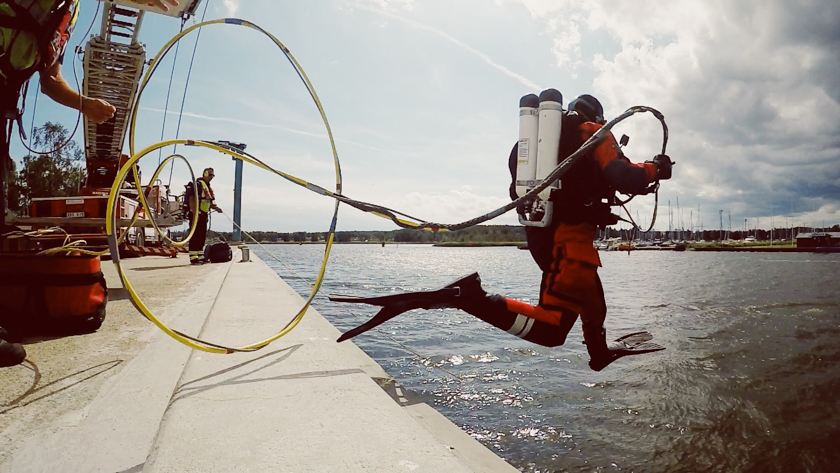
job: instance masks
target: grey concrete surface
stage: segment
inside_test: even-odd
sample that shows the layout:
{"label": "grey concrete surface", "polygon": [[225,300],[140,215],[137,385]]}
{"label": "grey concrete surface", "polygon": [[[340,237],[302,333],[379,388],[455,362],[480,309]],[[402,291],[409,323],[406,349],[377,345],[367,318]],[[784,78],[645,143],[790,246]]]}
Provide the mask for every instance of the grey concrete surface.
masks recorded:
{"label": "grey concrete surface", "polygon": [[[0,471],[18,472],[39,471],[119,471],[144,462],[159,427],[160,419],[192,349],[175,342],[144,318],[131,304],[111,262],[103,261],[102,266],[109,289],[109,301],[104,324],[96,333],[48,340],[26,341],[27,360],[21,365],[0,371],[2,399],[0,419]],[[196,333],[204,323],[211,305],[226,273],[226,265],[189,266],[186,257],[177,258],[147,257],[122,261],[128,277],[144,302],[166,323],[185,332]]]}
{"label": "grey concrete surface", "polygon": [[[123,294],[110,302],[105,325],[95,334],[28,344],[28,364],[0,371],[0,471],[161,472],[269,471],[274,472],[507,472],[517,471],[426,404],[400,405],[380,386],[387,384],[388,374],[352,342],[334,343],[340,333],[313,309],[308,310],[302,322],[288,334],[257,352],[220,355],[193,350],[175,341],[140,316]],[[240,263],[237,251],[232,263],[190,267],[185,259],[145,258],[123,261],[132,282],[153,310],[178,329],[216,343],[237,347],[263,340],[279,332],[303,305],[303,299],[251,253],[251,263]],[[102,262],[110,288],[120,287],[111,262]]]}

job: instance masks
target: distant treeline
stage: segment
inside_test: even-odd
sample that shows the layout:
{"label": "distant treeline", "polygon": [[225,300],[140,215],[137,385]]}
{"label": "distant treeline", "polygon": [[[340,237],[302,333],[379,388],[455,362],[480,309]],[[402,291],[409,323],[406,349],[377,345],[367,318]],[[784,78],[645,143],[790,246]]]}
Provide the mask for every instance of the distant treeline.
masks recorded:
{"label": "distant treeline", "polygon": [[[468,229],[451,232],[437,232],[403,229],[387,231],[337,231],[334,240],[338,243],[379,243],[384,242],[407,243],[520,243],[526,241],[524,226],[504,225],[479,225]],[[786,239],[790,239],[801,233],[809,233],[815,229],[808,227],[796,227],[794,228],[777,228],[772,231],[763,229],[751,230],[749,232],[735,231],[706,230],[702,232],[683,230],[649,232],[641,235],[641,239],[650,240],[703,240],[708,241],[731,240],[740,240],[748,236],[755,237],[758,241]],[[247,231],[258,242],[274,243],[323,242],[328,236],[328,232],[295,232]],[[638,232],[611,228],[606,231],[599,231],[598,238],[639,239]],[[232,233],[209,231],[208,237],[231,241]],[[835,225],[825,231],[840,232],[840,225]],[[243,234],[243,241],[251,240]]]}
{"label": "distant treeline", "polygon": [[[404,229],[385,231],[338,231],[335,235],[335,243],[377,243],[384,242],[417,243],[464,242],[478,243],[495,242],[525,242],[525,236],[524,227],[518,226],[496,225],[481,225],[453,232],[438,232]],[[328,232],[291,232],[287,233],[267,231],[247,231],[256,241],[272,243],[311,242],[325,241],[328,236]],[[232,237],[232,232],[216,232],[210,231],[207,236],[228,240]],[[243,240],[250,240],[243,233]]]}

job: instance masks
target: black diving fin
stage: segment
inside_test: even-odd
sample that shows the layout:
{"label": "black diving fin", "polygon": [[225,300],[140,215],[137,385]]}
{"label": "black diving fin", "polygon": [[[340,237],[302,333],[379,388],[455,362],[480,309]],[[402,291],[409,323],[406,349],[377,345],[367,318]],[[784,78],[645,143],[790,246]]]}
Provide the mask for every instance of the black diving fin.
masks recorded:
{"label": "black diving fin", "polygon": [[625,348],[630,348],[635,347],[643,343],[648,342],[653,339],[653,335],[646,331],[641,331],[622,336],[615,340]]}
{"label": "black diving fin", "polygon": [[384,307],[376,315],[367,322],[344,333],[337,341],[341,342],[354,337],[371,329],[391,319],[402,313],[415,309],[430,309],[454,307],[459,298],[479,296],[485,294],[481,286],[481,281],[478,273],[473,273],[439,289],[430,291],[422,291],[384,296],[368,297],[337,295],[330,295],[329,300],[335,302],[365,303]]}
{"label": "black diving fin", "polygon": [[616,344],[610,347],[607,355],[602,358],[594,358],[589,361],[589,367],[595,371],[600,371],[614,361],[622,357],[650,353],[665,350],[663,346],[650,342],[654,338],[649,332],[643,331],[623,336],[615,340]]}

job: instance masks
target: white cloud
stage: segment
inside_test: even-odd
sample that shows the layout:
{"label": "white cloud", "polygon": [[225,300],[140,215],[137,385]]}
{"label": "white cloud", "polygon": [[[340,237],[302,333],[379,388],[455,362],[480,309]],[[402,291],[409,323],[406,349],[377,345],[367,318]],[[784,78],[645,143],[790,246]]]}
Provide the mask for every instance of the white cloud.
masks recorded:
{"label": "white cloud", "polygon": [[[745,216],[766,215],[783,206],[813,218],[819,213],[827,215],[840,194],[835,184],[840,180],[840,103],[840,39],[836,33],[840,12],[838,3],[809,3],[792,9],[786,1],[739,2],[686,0],[669,2],[597,1],[585,3],[519,0],[554,36],[557,65],[565,67],[576,58],[580,44],[580,59],[592,69],[594,94],[602,100],[610,117],[633,105],[650,105],[664,113],[671,130],[670,153],[677,162],[673,181],[662,184],[664,194],[679,188],[685,198],[703,203],[744,208]],[[636,146],[644,141],[642,154],[635,145],[631,159],[644,160],[656,147],[657,131],[634,118],[622,125]],[[617,52],[596,49],[590,56],[585,55],[593,39],[604,32],[616,42]],[[809,205],[808,198],[816,199],[817,205]]]}
{"label": "white cloud", "polygon": [[569,70],[573,74],[582,63],[581,56],[581,34],[579,30],[579,25],[576,21],[562,20],[557,28],[558,31],[553,40],[553,47],[552,49],[559,67]]}
{"label": "white cloud", "polygon": [[[229,116],[212,116],[185,111],[181,113],[183,116],[203,120],[218,122],[223,122],[251,127],[279,130],[302,136],[327,140],[328,136],[326,132],[318,133],[297,129],[279,125],[273,122],[258,122],[233,118]],[[421,159],[423,157],[416,154],[409,153],[399,150],[392,150],[379,147],[356,141],[337,138],[333,137],[336,143],[344,144],[369,150],[376,151],[398,156],[404,156],[417,159]],[[164,113],[163,109],[141,106],[140,110],[160,113]],[[176,116],[180,113],[170,109],[166,114]]]}
{"label": "white cloud", "polygon": [[520,3],[527,8],[534,18],[546,17],[568,9],[573,2],[569,0],[502,0],[498,3]]}
{"label": "white cloud", "polygon": [[[476,194],[467,189],[463,190],[453,190],[443,194],[431,194],[420,192],[411,192],[395,200],[392,207],[414,217],[437,223],[456,224],[492,211],[509,203],[507,199]],[[493,220],[491,224],[512,224],[516,221],[515,212],[511,211],[506,215]]]}
{"label": "white cloud", "polygon": [[234,17],[239,9],[240,4],[240,0],[222,0],[228,17]]}
{"label": "white cloud", "polygon": [[411,11],[414,6],[414,0],[364,0],[358,3],[361,5],[368,5],[380,8],[381,9],[390,11],[393,10],[400,10]]}
{"label": "white cloud", "polygon": [[[335,135],[348,195],[421,217],[453,224],[506,204],[506,156],[517,135],[516,102],[524,93],[541,90],[540,82],[559,88],[569,100],[576,93],[591,93],[601,99],[610,117],[633,105],[649,105],[662,111],[670,128],[669,154],[677,161],[673,180],[663,183],[659,202],[678,199],[684,207],[704,212],[694,221],[717,222],[719,209],[731,209],[734,222],[784,213],[814,224],[837,223],[840,177],[840,3],[767,1],[681,0],[666,2],[627,0],[576,2],[569,0],[424,0],[339,0],[331,2],[226,2],[217,4],[216,15],[244,15],[247,6],[262,14],[256,20],[292,49],[318,91]],[[190,138],[227,139],[249,143],[249,152],[282,170],[332,189],[332,158],[325,130],[307,95],[285,63],[250,41],[251,30],[202,33],[180,136]],[[331,202],[272,175],[247,170],[248,182],[288,208],[327,207],[312,220],[312,228],[324,228]],[[650,114],[640,114],[620,124],[614,131],[632,136],[626,154],[636,162],[651,158],[660,145],[661,130]],[[138,136],[141,148],[159,139],[165,87],[149,88],[142,113]],[[259,208],[267,228],[302,229],[311,212],[283,215],[252,192],[244,209],[248,218]],[[172,17],[149,16],[140,41],[162,42],[179,27]],[[394,228],[391,223],[343,206],[340,220],[345,229]],[[23,120],[75,122],[75,116],[45,100]],[[209,152],[198,155],[203,163],[230,167],[230,158]],[[652,196],[634,199],[642,218],[652,212]],[[191,54],[179,54],[176,75],[185,75]],[[512,213],[490,223],[516,222]],[[169,119],[166,132],[174,131],[176,121]],[[660,228],[668,222],[660,208]],[[22,156],[17,143],[13,155]]]}
{"label": "white cloud", "polygon": [[[286,131],[292,133],[313,137],[323,138],[327,137],[326,133],[314,133],[282,126],[272,123],[258,122],[239,119],[226,116],[212,116],[184,111],[182,115],[188,117],[204,120],[224,122],[252,127],[275,129]],[[149,111],[159,113],[164,113],[163,109],[141,106],[139,110]],[[180,113],[170,109],[167,114],[176,116]]]}
{"label": "white cloud", "polygon": [[[391,13],[386,9],[378,8],[374,8],[364,4],[358,4],[356,6],[409,25],[415,28],[422,29],[438,36],[453,44],[463,50],[477,57],[488,65],[500,71],[533,91],[540,91],[545,89],[528,78],[523,76],[496,62],[489,56],[483,52],[465,43],[446,32],[432,26],[424,24],[402,16]],[[371,2],[378,5],[381,3],[390,3],[385,1],[383,2]]]}

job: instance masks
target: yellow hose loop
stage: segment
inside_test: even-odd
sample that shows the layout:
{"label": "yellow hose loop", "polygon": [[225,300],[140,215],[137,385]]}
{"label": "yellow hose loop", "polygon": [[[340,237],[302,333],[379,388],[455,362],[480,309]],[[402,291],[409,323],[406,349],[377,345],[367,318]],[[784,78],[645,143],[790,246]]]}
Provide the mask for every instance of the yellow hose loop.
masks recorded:
{"label": "yellow hose loop", "polygon": [[[131,111],[129,142],[131,157],[117,174],[109,196],[107,207],[106,232],[113,261],[123,284],[128,292],[135,307],[147,318],[169,335],[180,342],[195,349],[215,353],[229,353],[241,351],[253,351],[264,347],[288,333],[299,323],[318,291],[323,280],[330,251],[333,243],[339,205],[340,201],[336,200],[332,221],[322,263],[317,280],[304,305],[280,332],[269,338],[256,343],[240,347],[227,347],[200,340],[183,334],[167,327],[148,309],[134,289],[123,270],[119,259],[115,208],[122,185],[125,181],[129,170],[133,171],[138,190],[138,197],[142,208],[145,209],[159,235],[164,236],[154,220],[151,213],[136,172],[137,162],[150,152],[167,146],[179,144],[203,146],[223,153],[279,175],[292,182],[327,196],[335,197],[340,196],[341,186],[341,174],[337,151],[330,127],[323,108],[311,83],[299,64],[286,47],[275,37],[261,28],[247,21],[236,19],[222,19],[200,23],[186,29],[171,39],[156,56],[144,75]],[[187,140],[168,140],[149,147],[135,154],[134,141],[137,111],[143,91],[166,52],[179,40],[197,28],[212,24],[227,24],[250,27],[268,36],[281,50],[290,62],[305,85],[318,109],[325,126],[333,155],[336,178],[336,192],[333,193],[288,174],[276,170],[255,159],[250,158],[230,149],[207,142]],[[161,163],[149,184],[154,183],[165,162]],[[194,211],[194,217],[197,218],[198,212]],[[192,237],[192,231],[185,241]]]}
{"label": "yellow hose loop", "polygon": [[[107,207],[106,232],[111,247],[112,258],[121,280],[133,303],[140,312],[167,334],[182,343],[196,349],[213,353],[228,353],[257,350],[264,347],[288,333],[299,323],[320,288],[324,276],[329,255],[334,239],[335,224],[339,201],[336,201],[335,211],[320,270],[312,290],[304,305],[288,323],[275,335],[259,342],[239,347],[228,347],[199,340],[171,329],[161,322],[143,302],[131,284],[122,268],[118,251],[115,247],[117,241],[115,231],[117,227],[115,210],[120,188],[139,160],[157,149],[178,144],[204,147],[218,151],[277,174],[304,187],[312,187],[309,183],[303,180],[276,170],[258,161],[243,155],[235,150],[204,141],[180,140],[168,140],[148,147],[130,158],[117,174],[109,196]],[[334,193],[325,191],[329,196]]]}
{"label": "yellow hose loop", "polygon": [[[142,190],[138,192],[138,199],[140,203],[157,234],[164,240],[173,246],[182,247],[188,244],[195,231],[198,218],[198,213],[199,198],[194,199],[195,203],[193,210],[193,219],[190,224],[190,229],[188,234],[182,241],[175,241],[168,237],[159,227],[154,217],[154,212],[151,211],[141,187],[137,187]],[[154,173],[151,179],[148,187],[150,188],[156,181],[163,168],[170,162],[176,159],[180,159],[185,162],[190,172],[193,189],[197,189],[197,185],[193,169],[188,160],[183,156],[179,154],[172,154],[160,163]],[[135,212],[135,216],[130,226],[133,226],[138,212]]]}

